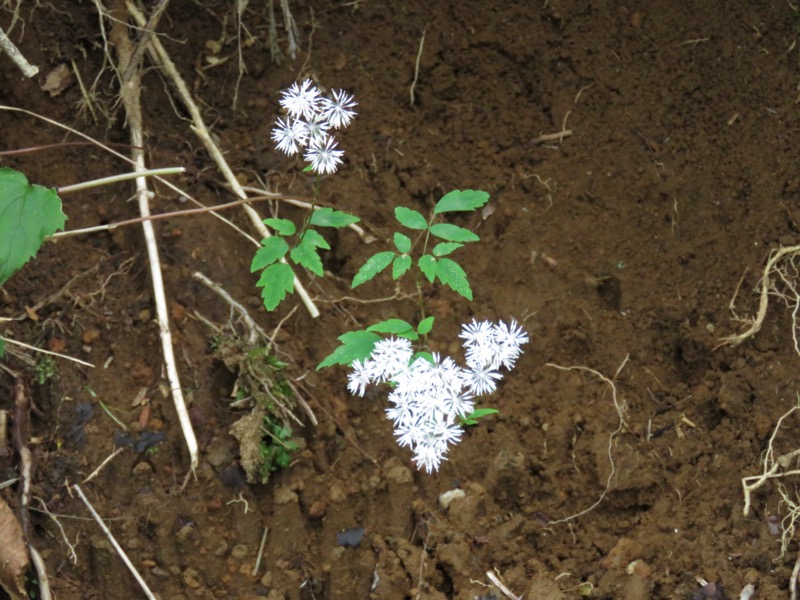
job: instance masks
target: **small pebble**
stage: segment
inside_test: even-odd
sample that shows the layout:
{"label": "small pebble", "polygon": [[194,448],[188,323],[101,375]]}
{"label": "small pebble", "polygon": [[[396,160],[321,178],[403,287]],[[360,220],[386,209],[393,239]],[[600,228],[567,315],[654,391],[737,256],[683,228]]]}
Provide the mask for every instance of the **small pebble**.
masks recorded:
{"label": "small pebble", "polygon": [[133,475],[140,475],[152,473],[153,467],[146,461],[141,461],[134,466],[133,471]]}
{"label": "small pebble", "polygon": [[327,504],[322,500],[317,500],[309,507],[308,514],[309,518],[315,520],[320,519],[325,516],[327,509]]}
{"label": "small pebble", "polygon": [[231,551],[231,557],[237,560],[241,560],[247,557],[249,550],[247,546],[243,544],[237,544]]}
{"label": "small pebble", "polygon": [[439,502],[440,506],[443,510],[447,510],[452,502],[457,499],[465,498],[466,494],[463,490],[458,488],[442,493],[439,497]]}

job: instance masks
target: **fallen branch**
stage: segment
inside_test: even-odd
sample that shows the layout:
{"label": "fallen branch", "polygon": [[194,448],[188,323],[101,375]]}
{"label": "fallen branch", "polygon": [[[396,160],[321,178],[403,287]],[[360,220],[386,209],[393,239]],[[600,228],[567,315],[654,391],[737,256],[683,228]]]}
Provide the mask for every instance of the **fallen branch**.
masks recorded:
{"label": "fallen branch", "polygon": [[[157,243],[153,223],[146,219],[142,224],[150,266],[151,277],[166,370],[175,407],[190,457],[190,472],[194,472],[199,463],[198,446],[184,398],[173,349],[168,310]],[[129,78],[123,78],[120,82],[122,100],[125,107],[131,138],[132,151],[131,156],[134,162],[136,172],[146,172],[141,106],[140,70],[136,68],[131,70]],[[122,10],[117,9],[117,19],[112,18],[113,25],[110,31],[110,38],[116,49],[118,58],[118,74],[128,74],[133,49],[124,21],[119,18],[123,16]],[[147,187],[147,179],[139,176],[136,180],[137,196],[141,217],[150,217],[149,199],[151,194]],[[99,0],[95,0],[101,15],[105,15]]]}
{"label": "fallen branch", "polygon": [[4,31],[0,27],[0,50],[4,51],[12,60],[22,72],[24,76],[30,78],[38,74],[39,68],[29,63],[16,46],[8,37]]}

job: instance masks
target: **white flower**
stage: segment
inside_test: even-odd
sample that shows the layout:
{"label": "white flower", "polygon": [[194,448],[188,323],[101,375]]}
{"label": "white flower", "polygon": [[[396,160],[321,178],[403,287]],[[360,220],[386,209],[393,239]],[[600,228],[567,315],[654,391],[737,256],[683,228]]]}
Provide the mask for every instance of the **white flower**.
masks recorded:
{"label": "white flower", "polygon": [[327,133],[331,126],[329,122],[324,119],[320,114],[315,114],[310,118],[306,124],[307,136],[307,145],[312,148],[317,148],[324,147],[329,139],[333,138]]}
{"label": "white flower", "polygon": [[493,370],[491,365],[485,365],[481,367],[476,366],[469,370],[465,371],[465,383],[473,394],[478,395],[490,394],[495,391],[497,383],[502,378],[502,374],[497,371]]}
{"label": "white flower", "polygon": [[320,92],[312,83],[310,79],[306,79],[301,84],[295,83],[289,88],[282,92],[282,96],[280,103],[292,117],[310,119],[318,112],[320,103]]}
{"label": "white flower", "polygon": [[458,335],[465,340],[464,345],[467,346],[491,344],[494,338],[492,322],[486,321],[476,321],[474,318],[470,324],[465,324],[462,328],[462,333]]}
{"label": "white flower", "polygon": [[284,120],[279,118],[276,122],[276,126],[272,131],[271,137],[276,144],[277,149],[284,152],[289,155],[293,155],[299,152],[299,148],[305,146],[308,135],[308,128],[307,124],[300,120],[288,118]]}
{"label": "white flower", "polygon": [[333,99],[322,98],[320,102],[321,108],[321,113],[325,120],[329,122],[334,129],[339,129],[348,126],[356,114],[352,109],[357,105],[352,96],[347,94],[342,90],[333,90]]}
{"label": "white flower", "polygon": [[438,471],[440,465],[446,458],[443,452],[431,446],[425,445],[418,445],[415,449],[415,453],[413,460],[419,469],[423,468],[429,473],[436,471]]}
{"label": "white flower", "polygon": [[409,362],[413,354],[411,343],[408,339],[400,338],[390,337],[377,342],[368,361],[372,378],[376,381],[384,381],[395,378],[396,375],[408,369]]}
{"label": "white flower", "polygon": [[342,162],[341,156],[345,153],[343,151],[336,149],[336,143],[332,137],[328,137],[323,146],[309,148],[304,155],[305,160],[311,164],[311,168],[319,174],[334,173]]}
{"label": "white flower", "polygon": [[348,390],[354,394],[363,397],[367,386],[371,381],[371,379],[367,368],[364,362],[356,360],[352,364],[351,366],[353,370],[349,375]]}
{"label": "white flower", "polygon": [[522,352],[520,346],[529,342],[529,338],[522,328],[513,319],[510,325],[506,325],[504,321],[500,321],[494,327],[494,341],[497,348],[497,361],[508,369],[513,368],[517,359]]}

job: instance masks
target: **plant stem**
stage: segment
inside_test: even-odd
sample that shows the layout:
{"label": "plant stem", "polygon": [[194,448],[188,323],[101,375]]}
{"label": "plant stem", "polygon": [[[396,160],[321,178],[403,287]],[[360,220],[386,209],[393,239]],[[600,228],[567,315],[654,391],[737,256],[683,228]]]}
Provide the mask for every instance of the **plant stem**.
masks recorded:
{"label": "plant stem", "polygon": [[186,170],[184,167],[168,167],[170,168],[149,169],[140,173],[132,172],[120,174],[56,188],[56,191],[60,194],[64,194],[111,184],[136,178],[140,176],[144,177],[168,175],[182,173]]}

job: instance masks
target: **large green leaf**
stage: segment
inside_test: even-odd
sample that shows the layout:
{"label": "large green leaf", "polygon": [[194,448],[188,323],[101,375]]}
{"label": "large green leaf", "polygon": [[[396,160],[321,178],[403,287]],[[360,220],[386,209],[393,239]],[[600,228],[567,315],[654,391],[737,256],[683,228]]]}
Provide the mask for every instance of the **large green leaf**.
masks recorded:
{"label": "large green leaf", "polygon": [[479,236],[467,229],[448,223],[440,223],[431,226],[430,231],[433,235],[451,242],[470,242],[479,241]]}
{"label": "large green leaf", "polygon": [[283,236],[292,235],[296,232],[296,227],[292,221],[280,218],[266,218],[263,222],[270,227],[275,230],[278,234]]}
{"label": "large green leaf", "polygon": [[287,242],[281,237],[275,236],[262,240],[262,245],[254,256],[251,262],[251,273],[262,269],[284,257],[289,248]]}
{"label": "large green leaf", "polygon": [[31,185],[23,173],[9,168],[0,168],[0,286],[7,281],[10,276],[35,256],[43,242],[44,238],[63,228],[66,220],[60,200],[55,190],[36,185]]}
{"label": "large green leaf", "polygon": [[438,260],[437,271],[437,275],[442,283],[447,285],[456,292],[472,302],[473,296],[465,271],[453,260],[446,258],[442,258]]}
{"label": "large green leaf", "polygon": [[434,214],[457,211],[472,211],[485,205],[489,198],[489,193],[479,190],[453,190],[441,198],[437,203],[434,210]]}
{"label": "large green leaf", "polygon": [[405,255],[399,255],[395,257],[392,266],[392,279],[397,280],[409,270],[412,264],[412,259],[410,256],[403,254]]}
{"label": "large green leaf", "polygon": [[396,318],[392,318],[375,324],[367,328],[367,331],[379,333],[385,333],[399,335],[409,333],[409,332],[414,333],[414,329],[411,324],[401,319]]}

